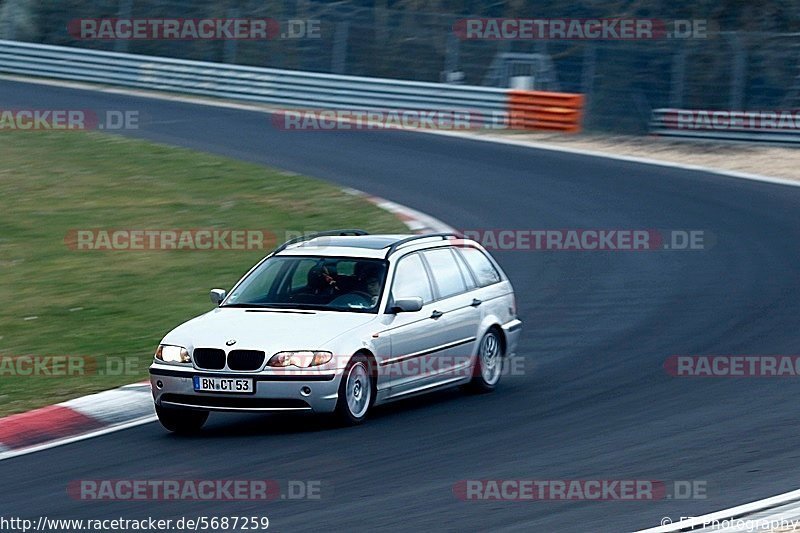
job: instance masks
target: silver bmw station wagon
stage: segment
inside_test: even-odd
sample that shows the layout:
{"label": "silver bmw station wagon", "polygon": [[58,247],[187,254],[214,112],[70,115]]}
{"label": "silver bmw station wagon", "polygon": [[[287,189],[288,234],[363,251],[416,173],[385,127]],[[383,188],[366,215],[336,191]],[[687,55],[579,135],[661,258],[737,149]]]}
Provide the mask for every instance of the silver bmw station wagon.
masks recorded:
{"label": "silver bmw station wagon", "polygon": [[461,384],[476,392],[493,391],[500,380],[504,359],[514,354],[523,325],[516,315],[516,303],[512,285],[494,259],[477,243],[456,234],[395,235],[371,235],[359,230],[338,230],[297,238],[280,246],[249,271],[228,293],[218,288],[210,292],[216,308],[175,328],[159,343],[150,372],[155,407],[162,426],[173,432],[199,431],[211,411],[273,412],[278,411],[306,411],[335,414],[343,424],[360,424],[374,405]]}

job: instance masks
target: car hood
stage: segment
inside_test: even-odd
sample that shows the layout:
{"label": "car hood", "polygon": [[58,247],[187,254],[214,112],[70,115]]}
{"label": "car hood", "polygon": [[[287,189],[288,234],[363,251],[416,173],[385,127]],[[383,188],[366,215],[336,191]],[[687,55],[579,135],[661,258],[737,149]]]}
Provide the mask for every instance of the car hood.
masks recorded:
{"label": "car hood", "polygon": [[[163,339],[162,344],[183,346],[191,351],[196,347],[264,350],[268,355],[285,350],[305,350],[326,349],[326,342],[330,341],[346,332],[375,320],[377,315],[366,313],[358,313],[327,311],[307,311],[287,312],[283,310],[228,308],[218,308],[176,327]],[[226,344],[236,340],[235,344]]]}

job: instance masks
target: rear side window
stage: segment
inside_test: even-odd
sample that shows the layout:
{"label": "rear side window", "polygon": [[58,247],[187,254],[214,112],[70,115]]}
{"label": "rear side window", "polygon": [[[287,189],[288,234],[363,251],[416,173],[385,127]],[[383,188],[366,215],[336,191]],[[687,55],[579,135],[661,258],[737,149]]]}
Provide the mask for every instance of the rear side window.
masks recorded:
{"label": "rear side window", "polygon": [[458,249],[459,250],[477,279],[479,286],[483,287],[501,281],[500,274],[488,258],[479,249],[468,247]]}
{"label": "rear side window", "polygon": [[440,298],[445,298],[466,292],[467,289],[458,264],[455,258],[450,250],[445,248],[428,250],[423,253],[430,267],[433,279],[438,289]]}
{"label": "rear side window", "polygon": [[460,254],[453,252],[454,257],[455,257],[463,278],[467,286],[467,290],[471,290],[476,288],[476,283],[472,274],[464,259]]}
{"label": "rear side window", "polygon": [[432,292],[428,276],[421,259],[418,254],[411,254],[400,259],[396,268],[392,289],[392,298],[421,297],[425,304],[433,300]]}

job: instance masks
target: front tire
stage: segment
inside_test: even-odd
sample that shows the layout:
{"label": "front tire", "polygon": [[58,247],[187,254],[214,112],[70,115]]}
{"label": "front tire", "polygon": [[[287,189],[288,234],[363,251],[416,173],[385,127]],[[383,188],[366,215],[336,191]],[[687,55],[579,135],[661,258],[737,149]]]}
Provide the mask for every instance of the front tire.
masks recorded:
{"label": "front tire", "polygon": [[203,411],[184,409],[167,408],[156,406],[156,413],[162,426],[169,431],[180,434],[189,434],[198,432],[205,423],[209,415],[209,411]]}
{"label": "front tire", "polygon": [[499,333],[494,329],[490,329],[483,337],[480,342],[472,380],[469,385],[469,390],[476,393],[484,393],[494,391],[500,380],[504,358],[504,352],[502,339]]}
{"label": "front tire", "polygon": [[370,362],[364,354],[357,354],[350,361],[343,375],[339,390],[336,409],[336,416],[341,425],[350,426],[361,424],[366,418],[373,401],[374,391]]}

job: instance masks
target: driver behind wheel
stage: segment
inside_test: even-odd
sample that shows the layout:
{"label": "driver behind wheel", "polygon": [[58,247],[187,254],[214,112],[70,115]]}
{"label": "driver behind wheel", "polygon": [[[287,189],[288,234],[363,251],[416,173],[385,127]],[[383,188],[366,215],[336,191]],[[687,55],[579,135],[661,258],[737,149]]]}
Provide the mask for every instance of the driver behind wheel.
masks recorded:
{"label": "driver behind wheel", "polygon": [[379,275],[375,275],[367,278],[365,283],[366,293],[370,295],[371,299],[371,306],[377,305],[381,287],[381,281]]}
{"label": "driver behind wheel", "polygon": [[377,304],[381,288],[381,269],[379,265],[372,263],[363,262],[356,265],[356,273],[358,285],[356,290],[365,293],[370,297],[371,301],[370,305],[373,306]]}

